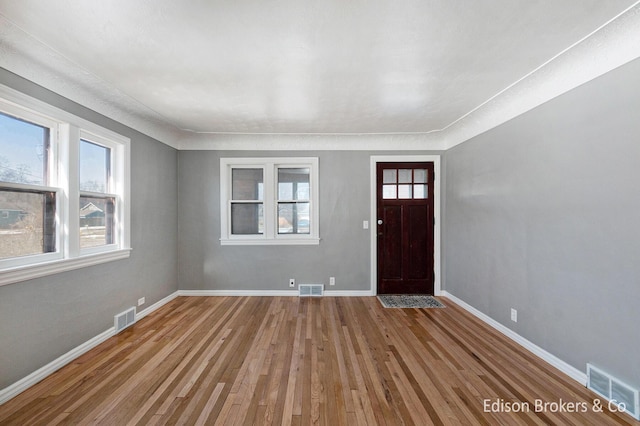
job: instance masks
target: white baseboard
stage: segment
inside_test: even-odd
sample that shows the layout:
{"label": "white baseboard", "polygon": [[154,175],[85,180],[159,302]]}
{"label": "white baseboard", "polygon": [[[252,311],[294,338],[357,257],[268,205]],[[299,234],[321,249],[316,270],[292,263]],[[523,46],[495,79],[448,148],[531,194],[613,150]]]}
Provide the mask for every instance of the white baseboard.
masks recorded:
{"label": "white baseboard", "polygon": [[587,382],[587,377],[586,373],[579,370],[552,354],[541,348],[500,323],[450,293],[442,290],[441,295],[450,299],[458,305],[481,320],[545,361],[561,371],[585,387]]}
{"label": "white baseboard", "polygon": [[[177,295],[180,296],[299,296],[298,290],[178,290]],[[337,290],[324,291],[324,296],[330,297],[345,296],[356,297],[373,296],[372,292],[368,290],[360,291],[355,291],[347,290],[343,291]]]}
{"label": "white baseboard", "polygon": [[91,349],[115,335],[115,329],[112,327],[86,342],[80,345],[27,376],[4,389],[0,390],[0,404],[4,403],[56,371]]}
{"label": "white baseboard", "polygon": [[331,297],[363,297],[376,296],[371,290],[347,290],[343,291],[339,290],[324,290],[324,296]]}
{"label": "white baseboard", "polygon": [[178,296],[298,296],[298,291],[296,290],[178,290]]}
{"label": "white baseboard", "polygon": [[173,293],[141,311],[136,313],[136,321],[141,319],[163,306],[174,299],[179,295],[177,291]]}
{"label": "white baseboard", "polygon": [[[0,391],[0,405],[1,405],[66,365],[98,345],[115,335],[115,328],[111,327],[98,335],[76,347],[51,362],[25,377]],[[136,314],[136,321],[151,313],[178,296],[178,292],[175,292]]]}

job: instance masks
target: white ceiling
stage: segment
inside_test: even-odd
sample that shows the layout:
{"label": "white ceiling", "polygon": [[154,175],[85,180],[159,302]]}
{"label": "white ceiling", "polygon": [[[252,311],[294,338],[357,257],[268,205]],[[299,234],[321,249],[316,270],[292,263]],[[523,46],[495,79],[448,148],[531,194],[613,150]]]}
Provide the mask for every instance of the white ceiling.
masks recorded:
{"label": "white ceiling", "polygon": [[[604,38],[624,15],[638,15],[638,7],[609,22],[633,5],[635,0],[486,0],[482,1],[446,0],[331,0],[316,2],[300,0],[261,1],[257,0],[137,0],[74,1],[70,0],[0,0],[2,66],[35,81],[49,73],[48,86],[77,101],[83,90],[91,99],[84,104],[117,119],[116,110],[173,132],[169,138],[189,132],[213,134],[423,134],[441,131],[504,95],[518,83],[546,70],[538,67],[560,61],[594,37]],[[36,75],[34,63],[41,69]]]}

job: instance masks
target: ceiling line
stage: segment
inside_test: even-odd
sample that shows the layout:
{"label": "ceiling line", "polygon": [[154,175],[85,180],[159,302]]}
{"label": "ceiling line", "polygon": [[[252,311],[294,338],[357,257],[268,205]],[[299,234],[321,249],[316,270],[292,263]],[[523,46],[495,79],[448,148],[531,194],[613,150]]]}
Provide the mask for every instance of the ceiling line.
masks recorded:
{"label": "ceiling line", "polygon": [[531,76],[555,60],[594,35],[631,10],[640,4],[640,0],[638,0],[630,6],[590,33],[561,51],[537,67],[506,87],[451,123],[441,129],[436,130],[438,131],[444,131],[457,123],[481,108]]}

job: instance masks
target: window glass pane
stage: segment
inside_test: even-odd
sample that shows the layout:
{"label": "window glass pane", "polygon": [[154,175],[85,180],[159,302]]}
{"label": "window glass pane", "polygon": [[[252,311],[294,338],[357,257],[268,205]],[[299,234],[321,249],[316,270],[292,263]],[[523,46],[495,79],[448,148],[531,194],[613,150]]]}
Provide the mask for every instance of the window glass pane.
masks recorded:
{"label": "window glass pane", "polygon": [[413,186],[414,191],[413,196],[414,199],[425,199],[428,197],[427,194],[427,185],[419,185],[417,184]]}
{"label": "window glass pane", "polygon": [[309,207],[309,203],[278,203],[278,234],[310,234]]}
{"label": "window glass pane", "polygon": [[114,242],[114,223],[115,199],[111,197],[100,198],[96,197],[86,197],[80,196],[80,248],[86,248],[116,243]]}
{"label": "window glass pane", "polygon": [[108,186],[110,171],[110,162],[111,156],[110,149],[85,140],[81,140],[80,147],[79,173],[80,177],[80,190],[84,191],[99,192],[105,193],[110,191]]}
{"label": "window glass pane", "polygon": [[408,199],[412,198],[412,185],[399,185],[398,188],[398,198],[401,199]]}
{"label": "window glass pane", "polygon": [[427,170],[425,169],[415,169],[414,172],[414,183],[426,183],[428,182],[427,177]]}
{"label": "window glass pane", "polygon": [[397,170],[393,169],[384,169],[383,172],[383,183],[397,183]]}
{"label": "window glass pane", "polygon": [[27,192],[1,189],[0,194],[0,259],[46,253],[55,251],[55,193],[47,192]]}
{"label": "window glass pane", "polygon": [[412,169],[401,169],[399,170],[398,171],[398,179],[399,183],[411,183],[412,181]]}
{"label": "window glass pane", "polygon": [[278,200],[310,200],[310,168],[278,168]]}
{"label": "window glass pane", "polygon": [[41,126],[0,113],[0,181],[38,185],[47,185],[46,175],[49,140],[49,129]]}
{"label": "window glass pane", "polygon": [[263,169],[254,169],[234,168],[232,171],[232,200],[263,200]]}
{"label": "window glass pane", "polygon": [[231,208],[231,233],[237,235],[249,235],[264,234],[264,211],[262,203],[232,203]]}
{"label": "window glass pane", "polygon": [[383,199],[396,199],[397,197],[397,189],[396,185],[383,185]]}

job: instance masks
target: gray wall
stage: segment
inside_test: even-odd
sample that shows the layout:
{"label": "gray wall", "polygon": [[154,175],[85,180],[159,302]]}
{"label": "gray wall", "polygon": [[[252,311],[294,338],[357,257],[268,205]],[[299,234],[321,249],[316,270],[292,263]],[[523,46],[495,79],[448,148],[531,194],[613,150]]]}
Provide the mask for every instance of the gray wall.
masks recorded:
{"label": "gray wall", "polygon": [[138,298],[145,296],[147,303],[138,309],[143,309],[177,290],[177,265],[176,258],[177,236],[177,151],[169,147],[91,111],[0,68],[1,83],[121,134],[131,138],[131,192],[132,196],[131,217],[131,257],[127,259],[0,287],[0,390],[10,385],[67,352],[113,326],[113,315],[131,306],[135,306]]}
{"label": "gray wall", "polygon": [[[638,328],[640,319],[640,60],[636,60],[448,151],[444,159],[446,174],[444,242],[446,290],[580,370],[585,372],[585,363],[591,362],[632,385],[640,388],[640,335]],[[510,322],[511,307],[518,309],[518,323]]]}
{"label": "gray wall", "polygon": [[[439,152],[415,151],[409,152],[325,151],[282,152],[216,151],[180,151],[179,156],[179,186],[178,193],[179,215],[179,288],[186,290],[290,290],[287,279],[295,278],[297,283],[324,283],[327,290],[369,291],[371,286],[370,269],[370,231],[362,229],[362,220],[370,220],[370,155],[409,154],[414,155],[435,154]],[[257,157],[262,156],[311,156],[319,158],[320,198],[320,246],[220,246],[220,201],[219,182],[221,157]],[[329,276],[337,278],[335,287],[328,287]]]}

